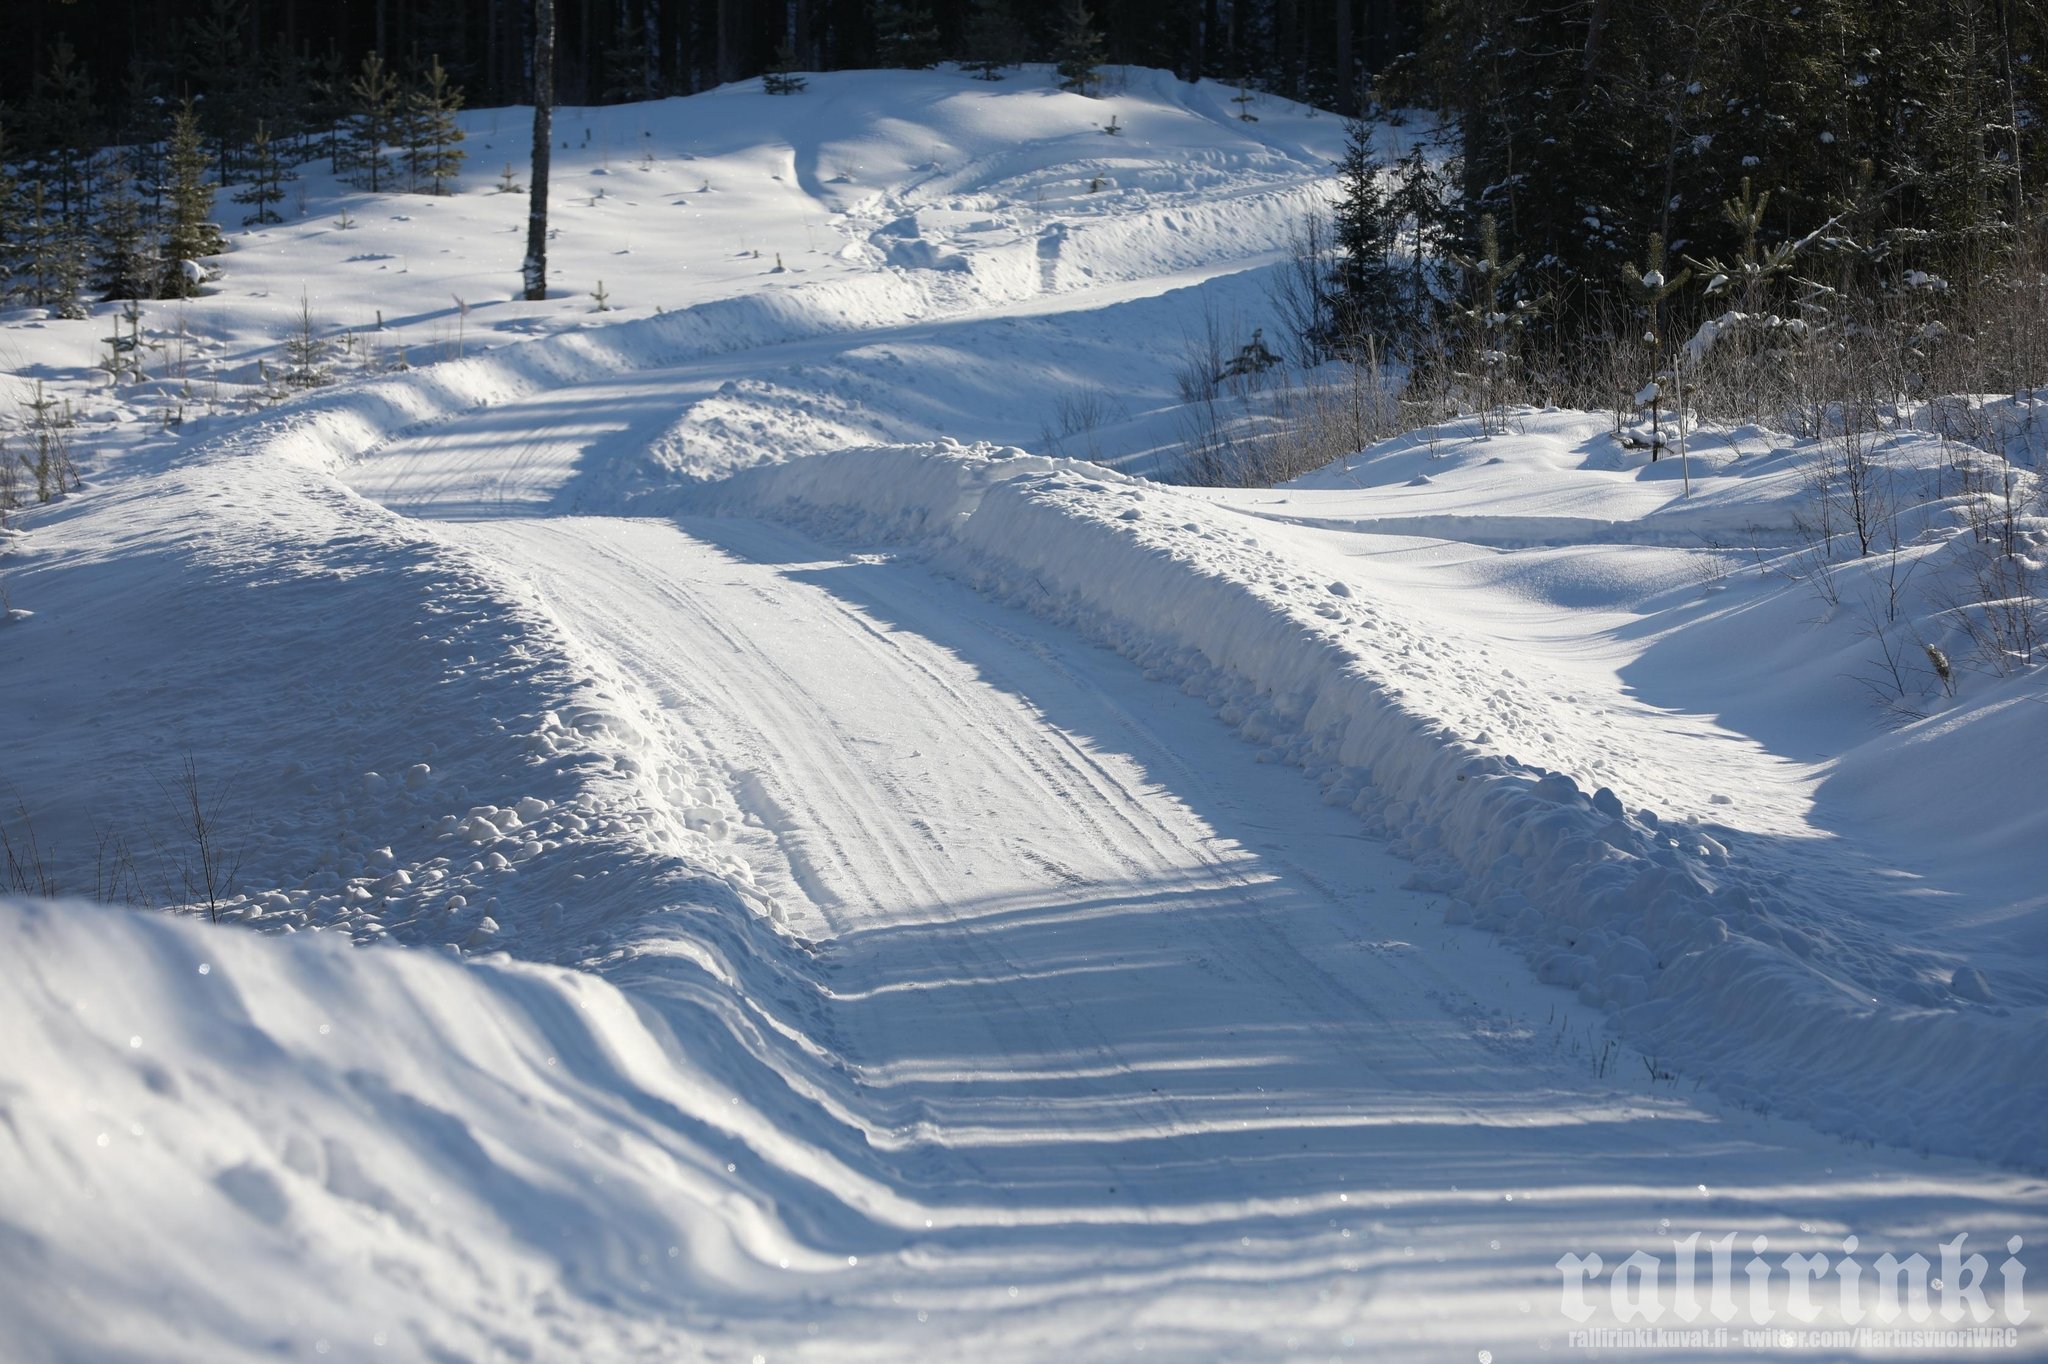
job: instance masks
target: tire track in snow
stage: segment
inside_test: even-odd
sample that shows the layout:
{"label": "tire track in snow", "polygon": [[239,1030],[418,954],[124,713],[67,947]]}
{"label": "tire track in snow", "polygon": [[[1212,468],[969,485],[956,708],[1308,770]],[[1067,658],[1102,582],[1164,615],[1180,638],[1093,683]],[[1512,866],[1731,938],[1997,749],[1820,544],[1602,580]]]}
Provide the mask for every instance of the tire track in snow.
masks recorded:
{"label": "tire track in snow", "polygon": [[[1321,1039],[1346,1069],[1385,1075],[1390,1057],[1376,1039],[1427,997],[1426,1013],[1449,1012],[1410,1041],[1430,1069],[1444,1071],[1468,1061],[1470,995],[1434,971],[1424,991],[1407,982],[1378,996],[1341,983],[1272,928],[1258,907],[1277,879],[1294,876],[1333,912],[1343,912],[1340,893],[1294,861],[1224,854],[1168,788],[1130,782],[1031,703],[1029,684],[1010,674],[1036,671],[1099,707],[1101,695],[1046,650],[1021,647],[1015,631],[980,618],[1006,612],[929,579],[914,565],[861,567],[888,577],[888,606],[929,625],[973,602],[970,618],[992,647],[970,663],[1009,696],[968,695],[952,674],[962,660],[917,634],[885,624],[796,578],[841,567],[837,553],[780,528],[729,521],[708,527],[722,543],[696,572],[677,572],[677,549],[689,543],[667,524],[610,520],[508,524],[482,531],[498,554],[565,585],[582,557],[606,566],[584,583],[563,614],[598,623],[608,651],[733,751],[741,788],[770,794],[765,810],[789,856],[791,808],[812,811],[791,861],[810,865],[791,879],[826,892],[813,906],[835,935],[847,940],[907,918],[922,924],[920,967],[936,979],[974,979],[990,1000],[974,1021],[992,1054],[1089,1077],[1099,1097],[1127,1084],[1143,1069],[1120,1051],[1109,1025],[1057,996],[1058,973],[997,953],[956,907],[973,902],[977,880],[998,869],[1068,905],[1087,905],[1105,893],[1173,882],[1241,908],[1231,915],[1158,916],[1162,948],[1190,956],[1202,977],[1290,1002],[1299,1018],[1322,1020]],[[1018,811],[1037,809],[1046,826],[987,848],[954,820],[950,843],[886,757],[856,758],[876,743],[828,705],[830,667],[811,675],[789,661],[815,652],[879,670],[888,681],[863,689],[926,716],[930,734],[977,739],[953,753],[954,764],[977,774],[976,794]],[[769,604],[792,618],[757,639],[716,602],[751,569],[782,576]],[[627,584],[653,598],[646,611],[670,611],[677,636],[715,641],[717,656],[676,652],[668,635],[602,596]],[[914,1049],[904,1037],[866,1035],[852,1027],[832,1042],[861,1068]],[[842,1003],[863,1002],[878,992],[840,984],[872,963],[829,948],[824,963],[829,992]],[[934,1142],[948,1128],[923,1101],[889,1114],[899,1140]],[[1123,1124],[1162,1137],[1206,1129],[1183,1105],[1160,1099],[1156,1116]],[[1172,750],[1120,706],[1112,712],[1131,749],[1166,755]],[[1053,825],[1078,836],[1047,853],[1027,835],[1050,838]],[[1004,981],[1030,982],[1042,994],[1030,999]],[[871,1091],[886,1080],[869,1069],[862,1081]],[[693,659],[687,680],[665,673]],[[1461,1117],[1482,1124],[1485,1114],[1471,1107]],[[757,603],[766,589],[743,585]]]}
{"label": "tire track in snow", "polygon": [[[905,908],[946,917],[962,876],[939,865],[954,859],[924,819],[878,815],[909,794],[886,774],[857,772],[851,757],[862,739],[814,697],[813,685],[793,675],[773,650],[762,648],[699,597],[679,589],[621,547],[628,543],[674,545],[674,533],[658,523],[599,521],[522,523],[481,532],[499,554],[536,553],[560,584],[570,556],[554,557],[545,546],[578,549],[602,562],[614,583],[635,582],[652,611],[666,609],[690,636],[712,640],[733,657],[679,679],[661,636],[597,593],[564,597],[575,618],[600,621],[609,646],[665,701],[717,717],[708,727],[747,757],[740,794],[768,792],[768,816],[785,824],[778,837],[789,854],[789,811],[802,796],[817,816],[790,861],[808,864],[794,879],[825,892],[813,905],[834,930],[844,933]],[[933,977],[965,967],[997,1006],[975,1020],[987,1034],[989,1054],[1032,1056],[1048,1067],[1064,1056],[1117,1056],[1115,1044],[1080,1011],[1044,1009],[999,982],[1030,977],[1029,966],[999,957],[972,931],[915,936]],[[808,641],[836,637],[904,678],[908,691],[949,712],[942,729],[989,733],[985,712],[971,704],[954,683],[874,625],[842,610],[805,615]],[[888,1116],[894,1143],[939,1149],[944,1131],[929,1103],[912,1100]],[[907,1050],[904,1039],[867,1037],[851,1032],[834,1036],[834,1045],[861,1069],[864,1057]],[[1012,739],[1000,750],[1031,776],[1039,796],[1063,799],[1044,767]],[[1142,869],[1099,834],[1093,842],[1129,873]],[[1171,1116],[1156,1124],[1161,1132],[1185,1124],[1185,1117]],[[1104,1074],[1128,1075],[1131,1065],[1117,1058]],[[863,994],[831,991],[831,997],[858,1002]],[[867,1076],[869,1093],[884,1097]]]}

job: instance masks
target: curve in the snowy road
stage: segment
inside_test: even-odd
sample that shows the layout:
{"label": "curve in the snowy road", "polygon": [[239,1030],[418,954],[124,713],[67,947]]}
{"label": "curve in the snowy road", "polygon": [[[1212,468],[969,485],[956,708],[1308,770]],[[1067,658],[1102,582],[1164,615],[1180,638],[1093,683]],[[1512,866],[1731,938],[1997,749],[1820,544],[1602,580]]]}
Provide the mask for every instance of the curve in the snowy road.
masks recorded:
{"label": "curve in the snowy road", "polygon": [[[1414,1339],[1461,1339],[1458,1321],[1411,1316],[1401,1294],[1476,1315],[1499,1340],[1562,1247],[1627,1242],[1639,1228],[1703,1222],[1797,1240],[1802,1223],[1903,1226],[1995,1207],[2034,1220],[2041,1199],[1971,1166],[1912,1164],[1682,1095],[1647,1062],[1599,1040],[1600,1024],[1476,932],[1444,926],[1432,898],[1399,888],[1406,869],[1285,769],[1259,763],[1198,703],[1145,680],[1126,661],[899,558],[830,547],[783,527],[749,520],[517,519],[463,525],[459,538],[535,585],[578,640],[618,661],[677,723],[711,739],[752,819],[750,854],[820,943],[810,1041],[840,1069],[799,1066],[760,1040],[757,1061],[801,1077],[819,1109],[783,1119],[820,1147],[805,1197],[777,1176],[785,1217],[839,1251],[883,1258],[874,1283],[913,1283],[924,1301],[1025,1272],[1059,1307],[1007,1341],[1010,1353],[1102,1329],[1105,1299],[1132,1292],[1179,1305],[1178,1338],[1201,1354],[1241,1352],[1315,1301]],[[610,974],[686,1039],[726,1025],[655,951]],[[1360,1280],[1353,1198],[1371,1207],[1372,1280]],[[843,1198],[868,1209],[853,1225],[825,1209]]]}

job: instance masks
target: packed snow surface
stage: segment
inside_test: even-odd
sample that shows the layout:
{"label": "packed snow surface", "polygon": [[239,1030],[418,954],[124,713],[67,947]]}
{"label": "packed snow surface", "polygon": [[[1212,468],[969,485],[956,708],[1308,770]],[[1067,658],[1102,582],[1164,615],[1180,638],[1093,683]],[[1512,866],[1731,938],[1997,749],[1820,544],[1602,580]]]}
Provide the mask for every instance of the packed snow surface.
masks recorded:
{"label": "packed snow surface", "polygon": [[[11,367],[73,399],[88,487],[18,521],[1,560],[6,829],[34,832],[35,891],[187,907],[177,916],[53,899],[0,899],[0,1311],[8,1359],[1088,1359],[1531,1358],[1570,1350],[1558,1258],[1662,1254],[1693,1232],[1787,1254],[1925,1255],[2048,1245],[2048,812],[2039,776],[2048,718],[2033,674],[1876,672],[1863,605],[1940,618],[1899,583],[1947,581],[1961,454],[1930,421],[1893,433],[1886,467],[1929,487],[1903,555],[1827,572],[1800,561],[1805,444],[1755,429],[1702,435],[1682,466],[1623,448],[1599,414],[1517,411],[1502,431],[1459,422],[1374,447],[1283,487],[1225,491],[1167,484],[1183,336],[1273,325],[1264,284],[1342,140],[1329,116],[1135,70],[1101,101],[1056,93],[1036,69],[991,86],[955,73],[835,73],[782,100],[744,83],[686,101],[561,113],[554,297],[507,303],[525,204],[485,174],[520,145],[518,110],[469,114],[472,173],[451,200],[361,196],[313,177],[300,221],[238,236],[213,293],[159,320],[189,372],[111,390],[88,370],[100,322],[8,319]],[[239,414],[301,295],[331,324],[360,330],[338,386]],[[1829,1287],[1809,1323],[1776,1270],[1776,1324],[1844,1325],[1866,1302]],[[2036,468],[2026,410],[2001,433]],[[1598,1283],[1594,1327],[1628,1325]],[[2048,1354],[2038,1309],[2013,1344]]]}

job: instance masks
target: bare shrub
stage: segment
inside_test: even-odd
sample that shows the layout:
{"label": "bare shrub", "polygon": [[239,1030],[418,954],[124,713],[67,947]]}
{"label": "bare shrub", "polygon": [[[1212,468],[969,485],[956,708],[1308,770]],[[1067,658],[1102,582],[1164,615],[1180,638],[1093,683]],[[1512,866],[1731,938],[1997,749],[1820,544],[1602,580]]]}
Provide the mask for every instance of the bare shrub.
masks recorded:
{"label": "bare shrub", "polygon": [[39,840],[34,823],[26,804],[17,799],[13,817],[0,817],[0,874],[4,874],[5,889],[20,894],[30,894],[47,898],[56,896],[59,891],[47,854]]}
{"label": "bare shrub", "polygon": [[155,839],[158,855],[176,877],[185,904],[204,907],[210,920],[217,921],[224,902],[233,896],[242,856],[224,845],[220,817],[228,791],[224,782],[207,791],[194,759],[188,752],[176,777],[169,783],[158,783],[172,806],[174,822],[170,839]]}
{"label": "bare shrub", "polygon": [[1053,421],[1041,426],[1041,443],[1050,457],[1099,461],[1102,452],[1098,436],[1102,428],[1128,418],[1128,411],[1105,389],[1096,385],[1089,385],[1064,394],[1055,400]]}

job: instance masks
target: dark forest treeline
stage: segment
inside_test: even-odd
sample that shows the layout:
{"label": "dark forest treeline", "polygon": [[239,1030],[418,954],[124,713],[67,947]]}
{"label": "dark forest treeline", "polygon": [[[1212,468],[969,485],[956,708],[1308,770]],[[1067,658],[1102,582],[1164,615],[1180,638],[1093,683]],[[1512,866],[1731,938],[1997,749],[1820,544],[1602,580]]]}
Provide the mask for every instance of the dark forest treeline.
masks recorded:
{"label": "dark forest treeline", "polygon": [[[1353,113],[1402,106],[1436,110],[1447,133],[1440,156],[1381,167],[1355,149],[1326,249],[1340,259],[1330,328],[1369,329],[1395,349],[1450,327],[1482,330],[1469,348],[1502,355],[1527,336],[1611,338],[1720,312],[1792,318],[1824,291],[1859,300],[2004,276],[2039,242],[2048,150],[2048,7],[2035,0],[1148,0],[882,0],[558,0],[554,91],[562,102],[607,102],[689,91],[766,71],[978,61],[989,75],[1021,60],[1058,58],[1084,22],[1100,59],[1223,78]],[[79,285],[118,297],[138,272],[174,293],[196,229],[133,269],[104,239],[173,213],[177,184],[263,185],[252,218],[274,212],[289,163],[319,156],[373,188],[443,188],[457,158],[445,114],[459,105],[522,102],[531,90],[532,0],[18,0],[0,73],[0,237],[12,240],[13,295],[43,301]]]}
{"label": "dark forest treeline", "polygon": [[[96,107],[111,129],[142,95],[233,93],[244,83],[294,84],[293,64],[350,71],[372,50],[396,70],[436,54],[473,104],[523,103],[530,91],[531,1],[521,0],[15,0],[0,66],[0,101],[20,107],[48,67],[52,46],[65,42],[93,83]],[[768,70],[786,45],[796,68],[813,70],[923,64],[998,47],[1009,61],[1050,54],[1070,0],[563,0],[557,4],[556,95],[564,103],[599,103],[697,91]],[[1342,106],[1361,74],[1383,69],[1421,34],[1421,6],[1397,0],[1097,0],[1088,6],[1111,62],[1160,66],[1184,75],[1250,79],[1263,87]]]}
{"label": "dark forest treeline", "polygon": [[[1515,292],[1569,318],[1637,299],[1642,274],[1676,275],[1690,262],[1703,283],[1720,274],[1747,284],[1754,311],[1759,273],[1863,288],[1919,270],[1965,281],[1985,275],[2038,220],[2048,183],[2048,7],[2030,0],[1621,0],[1438,0],[1422,52],[1399,73],[1400,93],[1442,109],[1456,129],[1461,156],[1457,235],[1470,246],[1483,219],[1494,219],[1503,252],[1523,259]],[[1771,251],[1802,243],[1798,261],[1768,270]]]}
{"label": "dark forest treeline", "polygon": [[[293,165],[320,157],[364,188],[445,191],[460,155],[449,114],[461,105],[518,103],[532,98],[533,0],[148,0],[24,0],[0,59],[0,301],[25,301],[77,316],[86,299],[190,294],[207,273],[197,258],[221,239],[207,218],[209,190],[234,185],[247,222],[274,221]],[[1104,0],[1085,10],[1073,0],[797,0],[769,6],[746,0],[563,0],[553,8],[553,97],[565,103],[606,103],[685,93],[770,70],[930,66],[947,59],[974,60],[991,79],[1023,60],[1059,58],[1077,29],[1088,30],[1088,61],[1159,65],[1355,109],[1368,72],[1390,66],[1421,31],[1413,12],[1388,0]]]}

